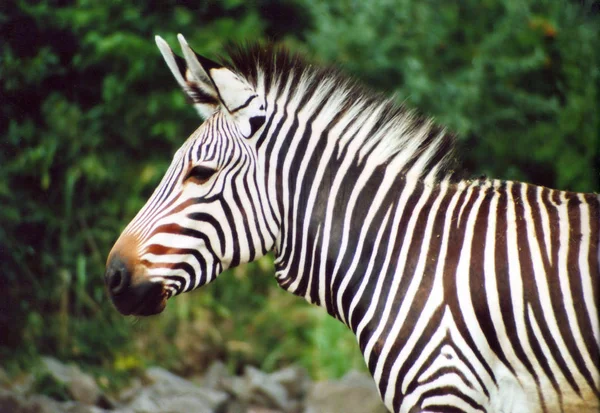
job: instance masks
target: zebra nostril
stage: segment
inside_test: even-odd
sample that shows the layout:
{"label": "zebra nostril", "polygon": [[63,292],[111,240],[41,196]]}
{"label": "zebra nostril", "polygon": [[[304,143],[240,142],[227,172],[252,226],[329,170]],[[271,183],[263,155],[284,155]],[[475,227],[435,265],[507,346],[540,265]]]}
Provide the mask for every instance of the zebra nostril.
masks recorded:
{"label": "zebra nostril", "polygon": [[121,289],[121,285],[123,278],[121,275],[121,271],[117,270],[112,274],[112,275],[109,280],[109,286],[108,286],[111,291],[116,292]]}
{"label": "zebra nostril", "polygon": [[110,263],[107,269],[105,277],[105,282],[108,289],[111,294],[116,295],[121,293],[125,291],[130,283],[130,274],[123,262],[118,259],[116,259]]}

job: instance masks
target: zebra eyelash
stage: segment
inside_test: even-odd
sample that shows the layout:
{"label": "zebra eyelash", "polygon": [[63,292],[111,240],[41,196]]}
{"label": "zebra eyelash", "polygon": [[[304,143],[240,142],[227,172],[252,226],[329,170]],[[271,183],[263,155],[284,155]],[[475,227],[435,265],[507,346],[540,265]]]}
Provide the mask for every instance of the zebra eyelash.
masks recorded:
{"label": "zebra eyelash", "polygon": [[197,165],[192,167],[186,175],[183,182],[188,182],[190,181],[196,184],[200,185],[204,184],[209,181],[212,176],[218,171],[211,167],[204,165]]}

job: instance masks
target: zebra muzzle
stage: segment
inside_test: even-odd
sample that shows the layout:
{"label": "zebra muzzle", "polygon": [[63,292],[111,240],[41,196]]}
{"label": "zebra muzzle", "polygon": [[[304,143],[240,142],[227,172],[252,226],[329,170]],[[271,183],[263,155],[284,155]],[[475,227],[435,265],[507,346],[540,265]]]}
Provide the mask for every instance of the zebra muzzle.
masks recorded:
{"label": "zebra muzzle", "polygon": [[165,308],[168,294],[163,287],[162,282],[155,282],[144,275],[143,268],[137,264],[136,258],[130,253],[132,249],[123,247],[129,243],[119,240],[111,252],[107,262],[105,274],[105,284],[111,300],[119,312],[125,315],[151,315],[159,313]]}

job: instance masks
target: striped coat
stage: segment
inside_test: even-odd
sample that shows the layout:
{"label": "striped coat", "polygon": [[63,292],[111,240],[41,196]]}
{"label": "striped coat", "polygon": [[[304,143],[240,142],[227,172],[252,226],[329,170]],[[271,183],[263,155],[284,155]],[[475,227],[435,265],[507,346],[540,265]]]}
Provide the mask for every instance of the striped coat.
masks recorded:
{"label": "striped coat", "polygon": [[109,255],[105,280],[114,305],[125,314],[152,314],[162,311],[168,298],[208,283],[224,270],[256,259],[273,249],[279,286],[321,307],[352,329],[386,406],[394,412],[598,412],[600,394],[600,336],[598,325],[600,266],[600,199],[597,195],[568,193],[516,182],[492,180],[461,180],[451,174],[453,137],[443,129],[332,71],[307,65],[301,59],[268,46],[232,51],[230,64],[222,65],[195,54],[180,36],[184,59],[177,57],[161,38],[156,41],[176,79],[206,120],[176,153],[169,171],[144,208],[126,228]]}

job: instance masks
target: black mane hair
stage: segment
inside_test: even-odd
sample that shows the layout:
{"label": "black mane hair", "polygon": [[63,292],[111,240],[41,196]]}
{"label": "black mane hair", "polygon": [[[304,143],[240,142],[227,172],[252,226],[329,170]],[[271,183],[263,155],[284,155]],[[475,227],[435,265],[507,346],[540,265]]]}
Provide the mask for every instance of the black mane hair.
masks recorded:
{"label": "black mane hair", "polygon": [[[364,116],[377,111],[378,117],[369,135],[374,137],[380,131],[386,133],[385,144],[390,146],[390,157],[405,152],[412,140],[418,139],[418,145],[412,148],[411,158],[402,170],[407,171],[423,156],[428,156],[419,176],[423,178],[433,171],[432,180],[448,179],[456,180],[457,176],[453,169],[456,163],[453,151],[455,147],[455,135],[433,122],[431,118],[420,115],[379,92],[375,92],[331,66],[322,66],[310,64],[301,56],[273,43],[256,43],[244,46],[230,44],[226,49],[226,54],[220,59],[226,67],[241,75],[255,87],[262,78],[267,95],[275,87],[277,96],[281,93],[288,83],[292,85],[291,93],[300,93],[304,96],[310,97],[323,85],[328,82],[334,82],[334,92],[343,95],[344,102],[340,111],[340,117],[355,105],[361,105]],[[300,84],[304,85],[303,90],[298,90]]]}

